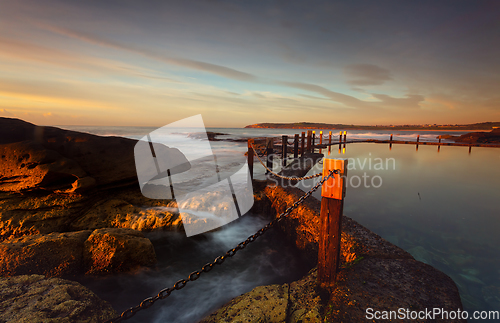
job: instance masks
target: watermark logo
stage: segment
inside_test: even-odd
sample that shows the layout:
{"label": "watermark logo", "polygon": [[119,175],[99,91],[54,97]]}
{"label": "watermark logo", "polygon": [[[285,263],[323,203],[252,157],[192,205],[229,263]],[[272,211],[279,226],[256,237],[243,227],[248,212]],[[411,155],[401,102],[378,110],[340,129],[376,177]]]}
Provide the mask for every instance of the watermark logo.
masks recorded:
{"label": "watermark logo", "polygon": [[248,212],[254,203],[252,186],[246,158],[239,153],[226,153],[222,152],[215,154],[212,150],[201,115],[197,115],[174,122],[155,130],[139,140],[135,146],[134,152],[137,174],[141,191],[144,196],[153,199],[176,199],[185,231],[188,237],[215,229],[232,221]]}

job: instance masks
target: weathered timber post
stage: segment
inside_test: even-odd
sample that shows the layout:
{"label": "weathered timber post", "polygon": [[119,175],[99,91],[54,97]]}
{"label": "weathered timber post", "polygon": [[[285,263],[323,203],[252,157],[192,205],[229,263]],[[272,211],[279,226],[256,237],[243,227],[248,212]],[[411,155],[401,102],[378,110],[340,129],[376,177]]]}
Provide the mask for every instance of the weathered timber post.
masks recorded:
{"label": "weathered timber post", "polygon": [[[266,138],[266,147],[267,163],[267,167],[272,170],[273,168],[273,163],[272,161],[273,157],[274,143],[273,138]],[[266,174],[270,172],[266,170]]]}
{"label": "weathered timber post", "polygon": [[393,134],[391,134],[390,137],[390,144],[389,147],[391,151],[392,149],[392,144],[393,138]]}
{"label": "weathered timber post", "polygon": [[340,131],[339,134],[339,145],[342,141],[342,131]]}
{"label": "weathered timber post", "polygon": [[439,135],[438,138],[439,138],[438,153],[440,152],[441,137],[441,135]]}
{"label": "weathered timber post", "polygon": [[327,289],[333,287],[336,281],[340,258],[341,226],[343,210],[343,205],[346,191],[345,186],[347,179],[347,169],[348,159],[323,159],[323,176],[327,176],[330,170],[338,169],[339,173],[325,182],[322,187],[322,194],[320,218],[319,248],[318,255],[318,283],[321,288]]}
{"label": "weathered timber post", "polygon": [[287,152],[288,136],[284,135],[282,137],[282,165],[283,167],[286,166]]}
{"label": "weathered timber post", "polygon": [[253,167],[254,161],[253,163],[254,152],[252,148],[253,143],[254,145],[254,140],[252,139],[248,139],[248,151],[247,155],[248,159],[248,166],[251,180],[253,180]]}
{"label": "weathered timber post", "polygon": [[302,132],[301,150],[301,156],[303,156],[305,152],[305,140],[306,142],[305,132]]}
{"label": "weathered timber post", "polygon": [[294,158],[298,158],[298,157],[299,151],[298,153],[299,145],[299,134],[295,134],[294,139]]}
{"label": "weathered timber post", "polygon": [[[323,136],[323,132],[321,130],[320,133],[320,140],[319,144],[321,148]],[[320,155],[322,153],[322,149],[320,148],[319,147],[319,151]]]}
{"label": "weathered timber post", "polygon": [[344,131],[344,144],[346,141],[346,137],[347,131]]}
{"label": "weathered timber post", "polygon": [[311,143],[312,131],[308,130],[307,133],[307,143],[306,152],[309,153],[310,153],[311,145]]}
{"label": "weathered timber post", "polygon": [[331,152],[331,145],[332,137],[332,133],[333,132],[329,131],[329,141],[328,150],[328,154],[332,153]]}
{"label": "weathered timber post", "polygon": [[314,153],[315,145],[315,131],[312,131],[312,140],[311,149],[311,153]]}
{"label": "weathered timber post", "polygon": [[419,141],[419,139],[420,135],[417,135],[416,146],[416,151],[418,151]]}

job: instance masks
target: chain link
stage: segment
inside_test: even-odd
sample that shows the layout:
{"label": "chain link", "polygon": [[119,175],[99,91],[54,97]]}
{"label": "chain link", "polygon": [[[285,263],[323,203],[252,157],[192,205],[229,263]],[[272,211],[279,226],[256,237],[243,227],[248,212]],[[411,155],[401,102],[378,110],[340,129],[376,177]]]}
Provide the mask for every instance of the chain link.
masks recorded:
{"label": "chain link", "polygon": [[211,271],[215,265],[220,265],[228,258],[233,257],[239,250],[243,250],[248,244],[254,241],[268,230],[278,223],[285,217],[289,215],[293,211],[317,190],[323,183],[334,175],[339,173],[338,169],[334,170],[331,170],[329,174],[316,183],[308,192],[303,195],[282,213],[254,234],[250,236],[244,241],[241,242],[233,248],[229,250],[223,255],[216,258],[213,262],[205,264],[200,270],[192,272],[187,279],[182,279],[176,282],[173,287],[163,289],[155,296],[144,299],[139,305],[130,308],[126,310],[119,316],[104,322],[105,323],[118,323],[133,317],[137,312],[149,308],[158,300],[167,298],[175,290],[179,290],[185,287],[189,281],[194,281],[198,279],[202,273]]}
{"label": "chain link", "polygon": [[264,168],[268,171],[273,175],[279,178],[286,179],[284,180],[298,181],[310,179],[322,176],[324,174],[320,173],[304,177],[288,177],[281,175],[278,174],[274,172],[265,165],[258,155],[252,143],[250,143],[251,146],[257,158]]}

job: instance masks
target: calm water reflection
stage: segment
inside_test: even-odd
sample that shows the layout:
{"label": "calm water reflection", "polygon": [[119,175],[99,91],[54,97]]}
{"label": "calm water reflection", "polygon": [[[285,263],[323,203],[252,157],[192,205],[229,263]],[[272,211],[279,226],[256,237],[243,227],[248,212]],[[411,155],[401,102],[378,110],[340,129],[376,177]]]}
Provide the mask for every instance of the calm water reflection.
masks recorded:
{"label": "calm water reflection", "polygon": [[[339,153],[337,148],[332,150],[330,158],[349,158],[350,167],[348,174],[350,179],[345,202],[344,213],[378,234],[409,252],[417,259],[438,268],[450,276],[458,285],[465,310],[500,310],[500,202],[500,167],[500,148],[473,148],[469,156],[467,147],[441,147],[439,154],[436,146],[419,146],[418,152],[413,145],[394,145],[390,151],[388,145],[374,144],[352,144],[347,146],[345,154]],[[318,165],[310,173],[318,172],[322,166]],[[370,187],[365,187],[363,175]],[[375,186],[382,184],[379,188],[373,188],[371,178]],[[361,179],[361,186],[356,178]]]}

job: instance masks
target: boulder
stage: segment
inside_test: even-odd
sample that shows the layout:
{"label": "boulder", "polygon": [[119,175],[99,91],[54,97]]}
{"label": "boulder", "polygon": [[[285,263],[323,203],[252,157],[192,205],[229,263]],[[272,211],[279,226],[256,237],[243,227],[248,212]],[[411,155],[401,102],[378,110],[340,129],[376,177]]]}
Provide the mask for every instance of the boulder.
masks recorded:
{"label": "boulder", "polygon": [[138,231],[130,229],[110,228],[94,230],[84,244],[84,251],[83,255],[85,266],[87,269],[87,274],[105,274],[131,270],[135,269],[141,266],[153,266],[156,262],[156,256],[154,248],[150,240],[144,237],[142,233]]}
{"label": "boulder", "polygon": [[116,316],[116,312],[108,303],[100,299],[92,292],[78,283],[58,278],[46,278],[40,275],[23,275],[7,278],[0,278],[0,322],[9,323],[19,323],[23,322],[36,323],[99,323],[112,318]]}
{"label": "boulder", "polygon": [[0,244],[0,276],[10,276],[35,273],[50,276],[60,276],[81,273],[83,268],[83,248],[84,242],[89,236],[92,231],[83,231],[67,233],[53,233],[45,235],[40,234],[7,240]]}
{"label": "boulder", "polygon": [[199,323],[246,322],[260,322],[277,323],[286,322],[288,304],[289,302],[289,287],[287,283],[283,285],[278,285],[260,286],[255,288],[250,292],[235,298],[218,311],[212,314]]}
{"label": "boulder", "polygon": [[71,192],[77,190],[82,191],[94,186],[120,186],[137,182],[134,157],[134,148],[136,140],[117,137],[105,137],[61,129],[53,127],[42,127],[18,119],[0,118],[0,149],[3,168],[0,174],[0,190],[9,191],[16,191],[30,189],[46,189],[54,191],[62,190]]}

